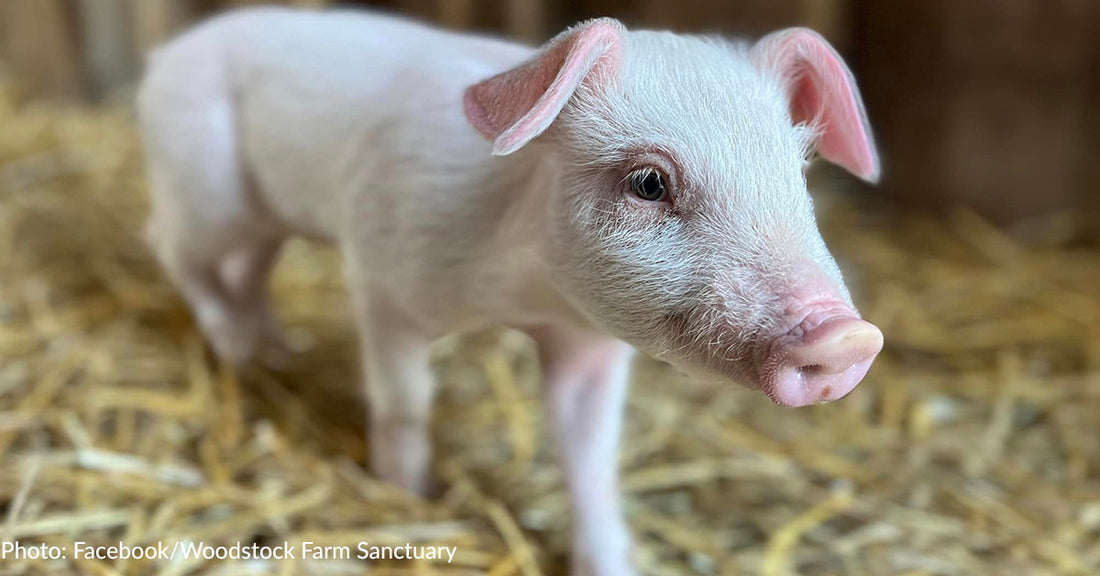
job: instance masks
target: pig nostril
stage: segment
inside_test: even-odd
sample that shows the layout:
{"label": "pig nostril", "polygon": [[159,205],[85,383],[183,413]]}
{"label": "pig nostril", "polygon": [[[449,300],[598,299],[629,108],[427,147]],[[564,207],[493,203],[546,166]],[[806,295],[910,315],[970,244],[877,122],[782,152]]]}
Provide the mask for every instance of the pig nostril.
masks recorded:
{"label": "pig nostril", "polygon": [[819,364],[810,364],[799,367],[799,371],[802,373],[812,375],[822,372],[823,366]]}

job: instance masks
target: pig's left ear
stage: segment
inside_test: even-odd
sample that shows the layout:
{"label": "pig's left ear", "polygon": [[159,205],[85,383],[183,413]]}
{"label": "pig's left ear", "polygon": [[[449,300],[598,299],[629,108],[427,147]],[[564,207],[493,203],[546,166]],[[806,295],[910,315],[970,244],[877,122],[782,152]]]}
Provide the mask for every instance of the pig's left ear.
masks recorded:
{"label": "pig's left ear", "polygon": [[548,128],[582,82],[609,82],[618,64],[624,28],[616,19],[602,18],[588,21],[561,33],[538,51],[531,59],[518,66],[472,86],[465,91],[464,108],[467,119],[485,137],[493,142],[492,155],[506,155],[516,151]]}
{"label": "pig's left ear", "polygon": [[853,76],[841,58],[822,36],[811,30],[803,28],[791,28],[766,35],[752,49],[752,57],[758,66],[779,74],[785,82],[790,102],[790,113],[794,122],[814,125],[821,131],[817,149],[821,156],[868,182],[877,182],[880,174],[879,160],[864,107]]}

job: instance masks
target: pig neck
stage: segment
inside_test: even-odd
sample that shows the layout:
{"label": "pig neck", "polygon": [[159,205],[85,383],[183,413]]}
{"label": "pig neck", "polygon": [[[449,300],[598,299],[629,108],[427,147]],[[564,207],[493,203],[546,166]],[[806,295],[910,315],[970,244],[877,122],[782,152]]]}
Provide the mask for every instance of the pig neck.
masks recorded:
{"label": "pig neck", "polygon": [[486,187],[487,193],[496,197],[485,199],[506,206],[488,248],[483,252],[478,272],[484,279],[491,279],[499,292],[495,295],[500,307],[494,306],[495,321],[521,328],[533,325],[564,324],[580,328],[590,328],[591,324],[557,287],[546,249],[553,240],[550,225],[553,215],[551,203],[561,191],[557,189],[557,163],[543,146],[534,144],[503,158],[497,158],[496,179],[502,185]]}

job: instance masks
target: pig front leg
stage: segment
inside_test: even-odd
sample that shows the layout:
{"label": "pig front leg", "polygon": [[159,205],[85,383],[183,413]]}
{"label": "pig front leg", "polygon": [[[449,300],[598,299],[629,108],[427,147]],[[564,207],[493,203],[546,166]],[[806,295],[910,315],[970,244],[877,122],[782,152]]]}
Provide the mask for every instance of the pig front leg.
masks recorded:
{"label": "pig front leg", "polygon": [[368,400],[370,464],[375,475],[419,495],[427,495],[430,484],[431,440],[429,430],[430,415],[436,386],[429,364],[430,337],[416,328],[414,322],[381,298],[368,298],[364,289],[359,289],[355,298],[356,312],[360,333],[365,385]]}
{"label": "pig front leg", "polygon": [[595,334],[560,328],[543,328],[530,333],[538,343],[550,420],[560,447],[574,525],[572,560],[572,576],[627,576],[635,573],[630,563],[630,535],[623,518],[618,489],[617,450],[624,409],[633,350],[623,342]]}

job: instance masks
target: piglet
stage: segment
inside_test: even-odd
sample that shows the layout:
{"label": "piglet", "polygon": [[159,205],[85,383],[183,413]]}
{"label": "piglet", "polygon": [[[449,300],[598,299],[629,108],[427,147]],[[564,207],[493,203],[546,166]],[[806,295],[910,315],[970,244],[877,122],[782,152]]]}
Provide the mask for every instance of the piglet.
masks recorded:
{"label": "piglet", "polygon": [[810,29],[783,29],[753,44],[664,32],[628,31],[614,19],[589,20],[566,30],[539,49],[437,29],[390,16],[351,12],[306,12],[269,8],[232,12],[192,29],[153,54],[137,100],[154,203],[147,236],[166,272],[183,293],[216,353],[228,362],[245,362],[276,334],[264,285],[282,241],[294,233],[334,243],[341,248],[358,327],[369,406],[371,466],[380,477],[420,493],[428,486],[430,462],[429,418],[435,387],[428,360],[429,343],[447,333],[493,325],[508,325],[528,333],[538,346],[551,424],[560,446],[574,521],[573,573],[602,576],[631,574],[629,539],[617,495],[616,451],[634,348],[701,378],[756,387],[780,405],[796,406],[841,399],[863,378],[884,341],[878,328],[861,319],[817,227],[803,172],[813,151],[867,181],[876,181],[880,165],[853,75],[828,43]]}

